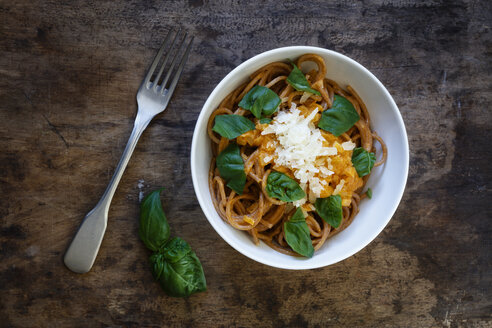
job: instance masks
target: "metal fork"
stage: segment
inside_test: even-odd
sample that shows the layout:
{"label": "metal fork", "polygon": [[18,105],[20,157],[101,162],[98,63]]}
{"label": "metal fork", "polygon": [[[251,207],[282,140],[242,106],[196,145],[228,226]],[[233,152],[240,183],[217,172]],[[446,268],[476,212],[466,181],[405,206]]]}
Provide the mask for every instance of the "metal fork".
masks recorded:
{"label": "metal fork", "polygon": [[[85,273],[90,270],[94,262],[101,244],[107,225],[109,207],[114,193],[137,143],[139,138],[153,117],[165,110],[174,91],[188,57],[194,37],[189,38],[187,34],[171,30],[164,41],[141,84],[137,94],[138,112],[134,123],[134,127],[125,149],[114,174],[108,186],[98,204],[85,217],[64,256],[64,263],[69,269],[77,273]],[[152,78],[166,50],[168,50],[166,55],[155,78]],[[172,58],[165,76],[161,83],[160,80],[172,56]],[[177,70],[174,68],[178,62]]]}

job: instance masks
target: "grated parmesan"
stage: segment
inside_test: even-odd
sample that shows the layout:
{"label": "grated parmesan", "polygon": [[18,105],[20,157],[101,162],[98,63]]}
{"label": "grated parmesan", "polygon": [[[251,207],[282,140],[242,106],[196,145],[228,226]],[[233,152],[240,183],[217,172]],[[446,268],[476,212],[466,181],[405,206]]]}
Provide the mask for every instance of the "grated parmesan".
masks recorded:
{"label": "grated parmesan", "polygon": [[343,142],[341,145],[344,150],[349,151],[350,151],[354,149],[356,145],[350,140],[349,141]]}
{"label": "grated parmesan", "polygon": [[344,185],[345,181],[344,179],[341,179],[340,183],[337,185],[333,193],[333,195],[335,195],[339,194],[342,189]]}
{"label": "grated parmesan", "polygon": [[[309,184],[309,198],[311,202],[320,196],[326,182],[322,183],[316,175],[323,177],[329,176],[333,174],[331,163],[331,158],[326,160],[329,169],[317,163],[317,157],[322,156],[333,156],[338,154],[338,149],[335,147],[327,147],[322,144],[325,140],[321,134],[320,130],[316,128],[312,122],[319,110],[315,109],[306,117],[304,117],[294,102],[289,110],[279,112],[272,122],[262,131],[262,135],[275,134],[278,142],[276,146],[273,158],[276,165],[287,167],[292,169],[295,177],[299,180],[301,187],[305,190]],[[300,206],[307,202],[305,198],[294,202],[294,206]],[[343,188],[343,182],[339,189]]]}
{"label": "grated parmesan", "polygon": [[328,169],[323,166],[322,166],[319,168],[321,172],[321,175],[324,177],[330,176],[334,174],[334,172]]}

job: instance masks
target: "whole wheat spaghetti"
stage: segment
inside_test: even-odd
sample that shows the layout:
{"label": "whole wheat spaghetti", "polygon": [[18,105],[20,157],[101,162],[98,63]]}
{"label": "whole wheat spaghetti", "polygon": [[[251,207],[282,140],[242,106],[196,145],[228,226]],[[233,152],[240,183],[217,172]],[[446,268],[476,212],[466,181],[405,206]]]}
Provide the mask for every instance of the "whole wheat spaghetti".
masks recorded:
{"label": "whole wheat spaghetti", "polygon": [[[377,153],[374,145],[376,141],[381,145],[382,152],[373,166],[379,166],[385,162],[387,155],[387,148],[383,141],[370,127],[370,116],[365,104],[354,89],[349,85],[344,89],[334,81],[326,77],[327,71],[323,58],[314,54],[305,54],[295,60],[296,67],[302,68],[304,62],[314,62],[317,67],[304,75],[311,88],[320,93],[298,91],[287,80],[294,66],[286,62],[273,62],[259,69],[245,82],[228,95],[211,115],[208,122],[208,134],[212,143],[213,158],[210,165],[209,178],[209,187],[214,205],[221,218],[235,228],[249,233],[256,244],[262,241],[275,250],[288,255],[299,256],[288,244],[285,237],[284,223],[290,219],[297,207],[301,207],[305,217],[314,250],[318,250],[326,240],[349,226],[358,212],[360,201],[367,196],[365,185],[370,174],[360,177],[351,163],[354,147],[360,147],[368,152]],[[274,128],[283,125],[286,118],[296,117],[299,121],[306,120],[312,135],[317,135],[325,152],[324,155],[314,154],[307,170],[310,172],[307,178],[297,178],[303,174],[298,167],[286,165],[282,160],[288,150],[278,151],[284,137],[293,139],[292,132],[287,131],[282,135]],[[241,195],[227,186],[226,180],[222,178],[216,164],[217,157],[230,143],[236,143],[239,147],[247,180]],[[333,134],[318,127],[323,112],[332,108],[336,96],[341,96],[352,104],[360,118],[353,126],[337,137]],[[264,86],[277,94],[281,101],[277,111],[270,116],[271,122],[260,121],[251,111],[240,107],[238,103],[256,86]],[[305,198],[294,202],[286,202],[270,196],[266,189],[269,175],[273,171],[281,172],[296,181],[306,194]],[[233,139],[225,138],[212,130],[217,115],[240,115],[250,120],[255,126],[254,130],[248,131]],[[340,225],[336,229],[322,219],[316,210],[314,203],[317,198],[325,198],[333,195],[340,195],[343,217]]]}

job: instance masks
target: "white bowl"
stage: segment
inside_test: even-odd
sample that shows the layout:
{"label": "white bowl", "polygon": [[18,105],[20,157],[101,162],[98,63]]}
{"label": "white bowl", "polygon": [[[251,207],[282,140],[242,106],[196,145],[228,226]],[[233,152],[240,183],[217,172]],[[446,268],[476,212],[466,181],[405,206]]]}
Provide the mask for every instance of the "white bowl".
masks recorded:
{"label": "white bowl", "polygon": [[[293,46],[271,50],[260,54],[244,62],[228,74],[215,88],[205,103],[197,120],[193,136],[191,151],[191,167],[194,189],[201,207],[210,223],[221,237],[230,245],[244,255],[256,261],[274,267],[288,269],[310,269],[330,265],[347,258],[368,245],[385,227],[396,210],[403,194],[408,174],[409,154],[406,130],[397,106],[389,93],[383,85],[371,72],[355,61],[337,52],[316,47],[302,46]],[[366,186],[373,190],[373,199],[364,199],[360,205],[360,211],[350,226],[327,241],[310,259],[285,255],[273,250],[261,241],[258,247],[247,233],[235,229],[221,219],[214,208],[208,186],[208,176],[211,157],[211,142],[207,134],[207,122],[209,117],[223,99],[237,87],[248,79],[249,75],[268,63],[296,58],[304,53],[315,53],[324,58],[327,68],[327,77],[337,82],[344,88],[348,83],[356,90],[367,106],[370,114],[372,128],[385,140],[388,150],[388,157],[385,164],[373,169]]]}

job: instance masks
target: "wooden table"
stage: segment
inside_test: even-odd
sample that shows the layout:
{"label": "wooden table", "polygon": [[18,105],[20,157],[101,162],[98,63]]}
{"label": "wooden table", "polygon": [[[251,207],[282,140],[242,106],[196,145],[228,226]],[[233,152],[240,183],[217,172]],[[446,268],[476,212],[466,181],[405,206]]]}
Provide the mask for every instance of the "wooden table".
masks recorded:
{"label": "wooden table", "polygon": [[[1,2],[0,13],[0,327],[197,326],[252,327],[492,327],[491,183],[492,9],[490,1],[379,1],[264,1],[243,3],[223,1],[42,1]],[[190,174],[189,154],[194,125],[205,99],[226,73],[245,60],[271,48],[299,44],[314,45],[342,52],[366,66],[384,83],[398,104],[408,131],[411,155],[410,170],[405,196],[391,222],[373,243],[351,258],[323,269],[296,272],[270,268],[244,257],[226,244],[210,226],[196,200]],[[196,37],[194,49],[169,108],[152,122],[140,141],[113,199],[108,227],[97,261],[89,274],[77,275],[65,268],[61,257],[85,214],[96,204],[111,176],[130,133],[136,108],[135,93],[146,69],[168,29],[180,25]],[[208,291],[183,300],[167,297],[153,280],[147,262],[148,252],[137,237],[140,194],[164,185],[163,202],[173,233],[189,241],[202,261],[208,283]]]}

